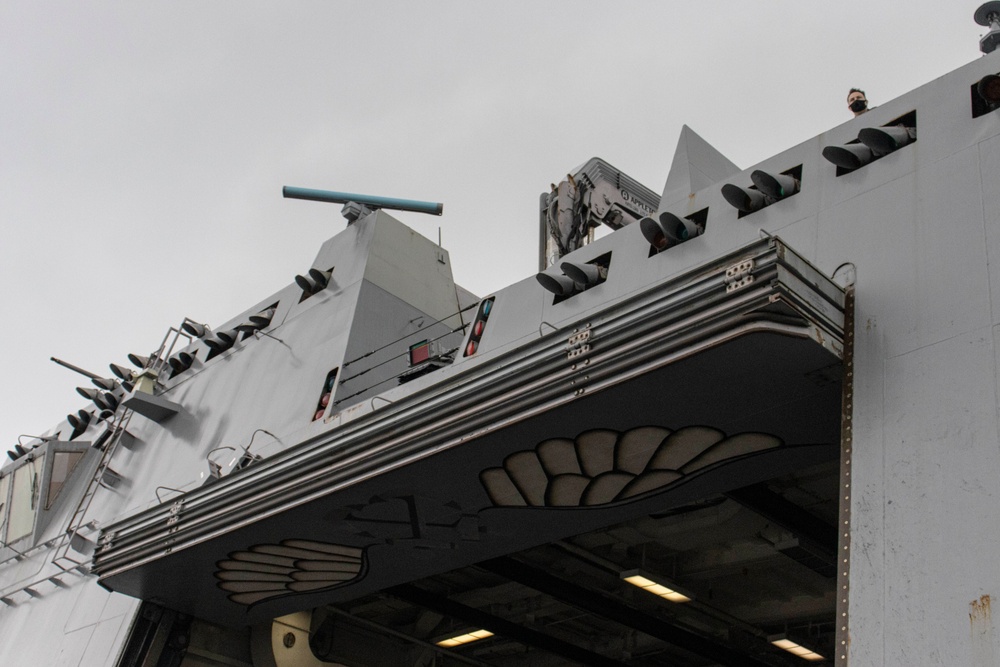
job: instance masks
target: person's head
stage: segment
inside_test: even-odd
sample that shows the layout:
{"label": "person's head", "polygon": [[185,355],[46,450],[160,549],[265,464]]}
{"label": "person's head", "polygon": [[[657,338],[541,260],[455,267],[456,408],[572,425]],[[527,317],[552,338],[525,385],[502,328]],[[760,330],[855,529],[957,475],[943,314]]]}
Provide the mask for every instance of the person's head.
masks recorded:
{"label": "person's head", "polygon": [[860,115],[868,110],[868,102],[864,91],[856,88],[851,88],[848,95],[847,100],[848,107],[854,114],[856,116]]}

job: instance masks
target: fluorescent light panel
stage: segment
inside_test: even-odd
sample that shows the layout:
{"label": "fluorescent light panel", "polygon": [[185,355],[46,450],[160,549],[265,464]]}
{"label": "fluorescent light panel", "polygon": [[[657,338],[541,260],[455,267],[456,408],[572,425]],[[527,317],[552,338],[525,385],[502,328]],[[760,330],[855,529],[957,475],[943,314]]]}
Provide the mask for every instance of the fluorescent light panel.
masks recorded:
{"label": "fluorescent light panel", "polygon": [[675,588],[669,587],[650,578],[650,575],[639,570],[632,570],[620,573],[621,578],[627,582],[653,594],[672,602],[679,603],[683,603],[691,601],[691,597],[681,592]]}
{"label": "fluorescent light panel", "polygon": [[494,633],[484,629],[480,629],[475,631],[456,636],[436,642],[437,645],[444,647],[452,647],[476,641],[493,636]]}
{"label": "fluorescent light panel", "polygon": [[815,661],[824,660],[825,658],[819,654],[789,639],[784,635],[778,635],[769,638],[770,643],[797,656],[810,661]]}

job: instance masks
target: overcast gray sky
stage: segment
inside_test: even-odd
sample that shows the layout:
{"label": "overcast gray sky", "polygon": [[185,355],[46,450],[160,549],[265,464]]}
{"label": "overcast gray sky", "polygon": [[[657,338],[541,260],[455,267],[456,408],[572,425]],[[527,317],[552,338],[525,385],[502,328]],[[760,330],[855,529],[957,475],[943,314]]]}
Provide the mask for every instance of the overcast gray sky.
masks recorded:
{"label": "overcast gray sky", "polygon": [[980,1],[661,1],[349,2],[101,2],[6,0],[0,6],[0,274],[4,300],[0,333],[0,456],[20,435],[43,432],[86,403],[73,390],[87,380],[48,361],[52,355],[105,375],[110,362],[125,363],[128,352],[148,354],[185,315],[216,326],[267,296],[308,268],[321,242],[345,227],[338,206],[281,199],[282,184],[445,202],[444,217],[400,213],[397,217],[434,240],[440,226],[458,283],[482,296],[536,271],[538,194],[595,154],[660,193],[682,124],[688,124],[743,169],[847,120],[846,92],[853,85],[865,88],[873,105],[884,102],[979,57],[980,28],[971,18]]}

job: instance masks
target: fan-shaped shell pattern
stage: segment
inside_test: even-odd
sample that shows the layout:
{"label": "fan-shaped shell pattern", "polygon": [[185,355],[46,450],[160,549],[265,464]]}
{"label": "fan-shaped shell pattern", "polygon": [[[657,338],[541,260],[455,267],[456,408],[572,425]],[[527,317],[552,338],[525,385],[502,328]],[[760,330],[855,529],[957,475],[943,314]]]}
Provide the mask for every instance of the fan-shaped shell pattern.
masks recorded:
{"label": "fan-shaped shell pattern", "polygon": [[626,500],[675,484],[687,476],[733,459],[782,446],[782,441],[775,436],[762,433],[743,433],[728,437],[720,430],[703,426],[687,426],[675,431],[655,426],[646,426],[620,432],[604,429],[586,431],[573,440],[562,438],[546,440],[533,449],[519,451],[507,456],[501,467],[485,469],[480,475],[481,482],[494,506],[573,507],[596,506]]}
{"label": "fan-shaped shell pattern", "polygon": [[364,561],[363,549],[349,546],[294,539],[283,541],[279,544],[263,544],[229,554],[229,558],[218,562],[215,576],[219,581],[218,586],[229,593],[229,599],[236,603],[251,606],[268,599],[295,593],[312,592],[344,584],[359,577]]}

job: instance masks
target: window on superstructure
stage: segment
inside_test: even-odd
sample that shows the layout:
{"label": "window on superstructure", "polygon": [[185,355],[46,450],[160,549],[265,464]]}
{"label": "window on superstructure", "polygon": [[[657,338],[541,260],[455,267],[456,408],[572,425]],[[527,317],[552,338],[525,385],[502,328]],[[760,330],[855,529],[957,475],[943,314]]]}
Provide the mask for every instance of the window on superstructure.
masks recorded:
{"label": "window on superstructure", "polygon": [[7,474],[0,477],[0,544],[6,544],[6,531],[8,519],[9,501],[8,497],[11,475]]}
{"label": "window on superstructure", "polygon": [[52,466],[44,509],[50,509],[57,498],[63,487],[72,475],[76,467],[84,457],[85,452],[81,451],[74,452],[66,451],[57,451],[52,454]]}
{"label": "window on superstructure", "polygon": [[10,505],[5,542],[9,544],[28,536],[32,533],[38,510],[41,480],[44,460],[44,456],[40,456],[13,470],[10,497]]}

